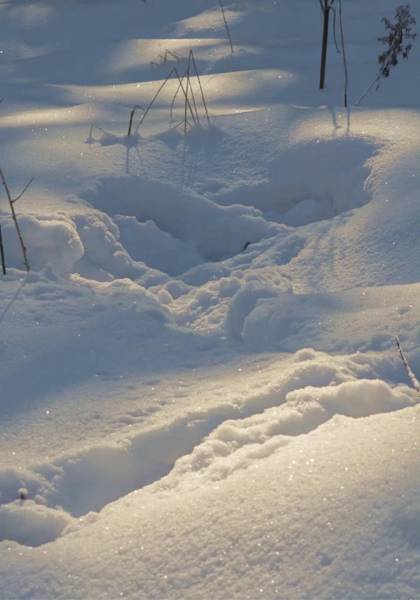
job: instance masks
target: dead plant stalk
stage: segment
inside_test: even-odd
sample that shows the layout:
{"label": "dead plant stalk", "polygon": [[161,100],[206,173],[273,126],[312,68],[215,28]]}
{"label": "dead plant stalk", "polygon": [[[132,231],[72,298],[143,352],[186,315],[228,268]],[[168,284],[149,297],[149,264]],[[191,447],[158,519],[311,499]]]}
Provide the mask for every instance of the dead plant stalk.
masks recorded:
{"label": "dead plant stalk", "polygon": [[6,275],[6,268],[5,255],[3,241],[1,225],[0,226],[0,255],[2,270],[3,275]]}
{"label": "dead plant stalk", "polygon": [[226,32],[229,42],[231,50],[231,53],[234,54],[234,48],[233,44],[230,30],[228,22],[226,16],[224,7],[223,2],[222,0],[219,0],[219,4],[221,9],[223,19]]}
{"label": "dead plant stalk", "polygon": [[405,354],[402,349],[400,341],[398,336],[396,336],[395,339],[398,351],[404,367],[413,388],[420,394],[420,383],[417,378],[410,366],[407,358]]}

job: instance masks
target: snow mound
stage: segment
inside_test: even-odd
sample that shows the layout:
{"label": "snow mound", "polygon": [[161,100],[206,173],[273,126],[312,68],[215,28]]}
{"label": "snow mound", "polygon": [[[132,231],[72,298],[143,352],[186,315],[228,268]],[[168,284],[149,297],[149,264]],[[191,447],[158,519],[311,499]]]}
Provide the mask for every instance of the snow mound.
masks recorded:
{"label": "snow mound", "polygon": [[[27,250],[31,271],[41,271],[48,268],[56,275],[64,277],[76,272],[98,280],[109,280],[116,277],[122,278],[126,277],[151,284],[161,283],[166,277],[147,267],[144,263],[135,261],[127,252],[120,242],[120,232],[118,226],[106,215],[99,212],[90,214],[74,215],[59,213],[55,215],[18,215],[18,221]],[[24,268],[21,248],[13,221],[9,216],[0,215],[0,222],[3,231],[6,264],[7,268]]]}
{"label": "snow mound", "polygon": [[178,460],[173,471],[167,481],[163,482],[164,487],[186,483],[196,486],[198,477],[201,483],[218,481],[225,478],[239,469],[245,469],[257,461],[267,457],[291,442],[293,438],[310,432],[336,415],[341,415],[357,418],[400,409],[414,404],[416,400],[411,390],[405,386],[392,387],[380,380],[360,380],[321,387],[305,387],[289,392],[284,403],[277,407],[268,408],[263,412],[244,419],[227,420],[217,428],[189,455]]}
{"label": "snow mound", "polygon": [[[276,228],[264,220],[260,211],[254,208],[236,205],[223,207],[192,191],[156,181],[127,176],[101,179],[95,190],[83,193],[83,197],[94,206],[112,216],[119,215],[136,217],[142,224],[152,220],[159,229],[180,241],[192,244],[195,249],[192,260],[197,260],[197,251],[203,260],[219,261],[238,254],[249,244],[275,234]],[[135,248],[132,235],[130,241],[131,250],[137,257],[145,260],[151,249],[142,254],[142,242]],[[167,254],[168,237],[157,236],[151,241],[157,248],[153,252],[160,252],[162,243]],[[181,248],[185,252],[185,243]],[[172,271],[176,265],[170,265]]]}
{"label": "snow mound", "polygon": [[160,283],[164,280],[161,274],[149,268],[142,262],[138,262],[129,255],[120,241],[120,229],[106,214],[95,212],[94,214],[84,215],[76,215],[74,219],[84,252],[82,259],[75,265],[74,270],[81,274],[95,279],[130,278],[149,285]]}
{"label": "snow mound", "polygon": [[[287,338],[300,333],[303,329],[307,330],[311,325],[315,326],[320,317],[332,310],[331,302],[327,297],[314,295],[298,295],[288,292],[271,293],[271,297],[265,298],[262,290],[259,296],[249,311],[239,320],[237,337],[241,337],[248,347],[257,349],[277,347]],[[226,330],[230,332],[230,323],[240,308],[241,296],[239,292],[236,298],[234,297],[226,325]],[[240,322],[243,326],[240,331]]]}
{"label": "snow mound", "polygon": [[61,535],[64,529],[72,523],[72,519],[66,513],[46,507],[29,500],[2,506],[0,506],[0,542],[5,540],[14,541],[28,546],[35,547],[52,541]]}
{"label": "snow mound", "polygon": [[245,320],[254,310],[260,300],[270,298],[277,297],[279,293],[278,289],[272,288],[262,287],[252,283],[240,288],[234,295],[228,310],[225,321],[225,329],[228,336],[237,339],[242,339]]}
{"label": "snow mound", "polygon": [[253,285],[243,284],[231,299],[224,322],[224,330],[229,337],[241,341],[251,351],[296,351],[306,343],[328,352],[380,351],[395,347],[395,335],[402,335],[414,344],[418,330],[410,324],[411,315],[418,311],[418,291],[414,287],[407,296],[407,307],[399,309],[399,323],[394,322],[395,300],[401,288],[397,287],[358,288],[341,292],[297,294],[287,290],[289,283],[286,278],[284,283],[275,287],[269,282],[260,281]]}
{"label": "snow mound", "polygon": [[[46,215],[41,216],[23,215],[18,215],[18,221],[27,250],[30,265],[33,270],[41,270],[48,266],[58,275],[67,275],[73,270],[74,266],[84,253],[84,249],[73,221],[65,216],[59,214],[54,216]],[[1,215],[0,220],[2,227],[7,267],[23,268],[22,253],[15,227],[11,218]]]}
{"label": "snow mound", "polygon": [[368,182],[370,173],[370,160],[377,149],[376,145],[366,139],[348,136],[341,138],[297,142],[269,163],[267,177],[264,181],[214,193],[211,197],[214,201],[224,205],[236,203],[255,207],[263,212],[266,218],[293,226],[302,226],[313,222],[331,218],[341,213],[366,204],[371,198]]}
{"label": "snow mound", "polygon": [[16,508],[31,507],[30,501],[47,506],[57,511],[27,516],[24,529],[10,527],[9,538],[31,544],[41,543],[37,528],[32,532],[33,519],[48,519],[48,538],[59,535],[66,524],[59,515],[64,510],[69,518],[87,515],[136,490],[155,484],[159,490],[181,486],[194,487],[200,483],[209,483],[227,478],[236,471],[245,469],[285,447],[298,437],[311,432],[337,415],[356,418],[397,410],[415,404],[417,399],[414,391],[403,385],[392,386],[383,380],[366,378],[373,375],[373,367],[356,355],[336,358],[308,349],[299,352],[275,381],[235,402],[220,400],[215,406],[193,409],[158,426],[133,432],[117,441],[90,446],[33,467],[32,471],[0,471],[0,482],[4,491],[0,503],[8,515],[14,508],[20,489],[25,488],[27,500]]}
{"label": "snow mound", "polygon": [[314,401],[331,414],[340,414],[356,418],[365,417],[377,413],[401,409],[414,403],[413,395],[406,386],[397,386],[393,388],[383,381],[379,380],[361,380],[344,382],[336,386],[329,386],[322,388],[307,387],[290,392],[287,396],[287,401],[298,406],[303,406]]}

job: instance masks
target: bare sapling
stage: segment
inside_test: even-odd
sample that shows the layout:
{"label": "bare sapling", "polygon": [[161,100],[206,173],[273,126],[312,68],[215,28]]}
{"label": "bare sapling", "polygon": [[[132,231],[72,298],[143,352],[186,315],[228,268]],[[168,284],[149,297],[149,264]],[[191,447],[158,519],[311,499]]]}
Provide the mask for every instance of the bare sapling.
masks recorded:
{"label": "bare sapling", "polygon": [[420,394],[420,383],[412,370],[410,366],[407,358],[405,354],[402,349],[400,341],[398,336],[395,338],[398,351],[406,372],[413,388]]}
{"label": "bare sapling", "polygon": [[412,47],[417,34],[412,30],[416,23],[415,19],[411,14],[409,4],[400,6],[395,10],[394,22],[384,16],[383,21],[387,34],[377,39],[385,46],[384,51],[379,54],[378,59],[380,67],[377,75],[356,103],[360,104],[374,86],[377,91],[380,86],[381,79],[389,77],[392,69],[398,65],[400,59],[407,59]]}
{"label": "bare sapling", "polygon": [[227,20],[223,2],[223,0],[219,0],[219,4],[221,9],[223,19],[227,37],[230,45],[231,53],[234,54],[234,48],[233,44],[229,25]]}
{"label": "bare sapling", "polygon": [[329,33],[330,14],[331,14],[333,8],[334,0],[318,0],[321,8],[323,20],[323,28],[322,37],[321,54],[320,77],[319,88],[323,90],[325,86],[326,68],[327,56]]}
{"label": "bare sapling", "polygon": [[0,223],[0,255],[2,271],[3,275],[6,275],[6,268],[5,255],[3,241],[1,225]]}
{"label": "bare sapling", "polygon": [[31,184],[33,180],[33,178],[28,182],[18,196],[14,198],[12,196],[4,174],[4,173],[0,167],[0,176],[1,182],[5,190],[6,194],[9,204],[13,221],[15,226],[21,248],[24,262],[27,272],[31,271],[30,270],[30,266],[27,255],[27,251],[19,224],[17,218],[15,207],[16,202],[23,196]]}

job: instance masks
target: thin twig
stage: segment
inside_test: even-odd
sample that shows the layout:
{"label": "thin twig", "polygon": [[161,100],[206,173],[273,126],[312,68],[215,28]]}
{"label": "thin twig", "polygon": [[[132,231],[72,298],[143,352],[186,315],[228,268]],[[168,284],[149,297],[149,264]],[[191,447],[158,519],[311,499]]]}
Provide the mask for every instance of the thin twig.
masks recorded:
{"label": "thin twig", "polygon": [[186,105],[187,105],[191,114],[194,124],[196,121],[192,107],[188,97],[188,95],[183,83],[184,78],[187,77],[187,71],[181,79],[180,75],[175,66],[174,71],[179,83],[178,87],[171,104],[170,113],[170,117],[172,120],[174,105],[175,101],[180,89],[181,89],[184,95]]}
{"label": "thin twig", "polygon": [[186,93],[184,111],[184,133],[186,133],[187,125],[187,108],[188,96],[190,84],[190,78],[191,60],[190,56],[189,56],[186,74],[186,81],[187,79],[186,88]]}
{"label": "thin twig", "polygon": [[190,86],[192,101],[194,109],[196,116],[196,120],[199,125],[200,123],[200,121],[198,109],[195,97],[195,95],[193,87],[191,80],[190,81]]}
{"label": "thin twig", "polygon": [[133,119],[136,111],[139,110],[143,110],[144,112],[144,108],[143,107],[139,105],[135,105],[131,111],[130,113],[129,124],[128,130],[127,137],[130,137],[132,129]]}
{"label": "thin twig", "polygon": [[[200,124],[200,120],[191,79],[192,52],[190,51],[188,59],[187,70],[185,76],[187,80],[186,91],[186,98],[184,114],[184,119],[185,125],[184,129],[186,132],[187,118],[187,105],[189,106],[190,110],[194,123]],[[195,116],[191,108],[191,104],[189,100],[189,94],[191,94],[193,108],[194,106]]]}
{"label": "thin twig", "polygon": [[337,21],[336,12],[335,8],[331,8],[331,10],[333,14],[333,36],[335,48],[337,53],[340,54],[341,52],[338,44],[337,37]]}
{"label": "thin twig", "polygon": [[23,256],[24,263],[28,273],[30,271],[30,267],[27,255],[27,250],[24,243],[22,235],[17,218],[14,206],[15,202],[21,198],[31,184],[33,180],[32,178],[17,197],[13,199],[10,192],[5,176],[1,168],[0,169],[0,176],[1,182],[5,190],[9,204],[12,216],[15,226],[21,247]]}
{"label": "thin twig", "polygon": [[160,66],[165,65],[169,62],[168,57],[171,56],[175,59],[176,62],[179,62],[179,56],[174,52],[168,49],[166,49],[164,55],[160,54],[159,53],[158,58],[162,59],[160,63],[153,61],[150,62],[151,66],[156,66],[156,67]]}
{"label": "thin twig", "polygon": [[137,133],[139,129],[143,123],[146,117],[150,111],[154,103],[158,97],[160,93],[165,86],[176,70],[174,67],[169,73],[156,92],[151,101],[145,110],[136,128],[135,132]]}
{"label": "thin twig", "polygon": [[224,6],[222,0],[219,0],[219,2],[222,14],[225,27],[230,46],[231,50],[231,53],[234,54],[234,48],[233,44],[230,30],[225,13]]}
{"label": "thin twig", "polygon": [[182,82],[180,76],[179,79],[178,86],[172,99],[171,105],[170,108],[170,120],[173,120],[173,115],[175,103],[180,90],[182,86]]}
{"label": "thin twig", "polygon": [[358,100],[357,99],[356,105],[359,105],[364,99],[368,94],[375,84],[379,84],[378,83],[380,79],[381,75],[377,75],[376,77],[367,88],[363,93]]}
{"label": "thin twig", "polygon": [[6,270],[5,255],[3,241],[1,225],[0,226],[0,256],[1,260],[2,270],[3,275],[6,275]]}
{"label": "thin twig", "polygon": [[[208,123],[210,124],[210,119],[202,85],[194,55],[191,49],[188,57],[187,70],[183,77],[181,77],[176,67],[173,67],[165,79],[158,88],[152,99],[144,111],[136,127],[135,132],[137,133],[161,92],[173,75],[178,79],[178,85],[172,100],[170,108],[170,117],[172,120],[174,110],[175,102],[181,90],[184,97],[184,117],[182,122],[184,125],[184,133],[191,124],[188,117],[188,111],[194,124],[200,123],[200,117],[191,77],[192,71],[196,77],[200,90],[202,102]],[[133,123],[136,110],[143,107],[136,106],[131,110],[128,131],[128,137],[132,132]],[[184,85],[184,79],[186,79],[186,88]]]}
{"label": "thin twig", "polygon": [[398,336],[395,337],[397,347],[402,361],[407,374],[411,382],[413,388],[420,394],[420,383],[412,370],[404,353],[401,346],[400,341]]}
{"label": "thin twig", "polygon": [[19,195],[12,200],[12,202],[13,204],[17,202],[24,194],[30,186],[34,180],[34,177],[32,177],[25,186]]}
{"label": "thin twig", "polygon": [[209,125],[210,125],[210,119],[205,97],[199,73],[195,59],[194,54],[192,50],[190,50],[190,53],[195,74],[196,75],[200,90],[203,104],[207,120]]}

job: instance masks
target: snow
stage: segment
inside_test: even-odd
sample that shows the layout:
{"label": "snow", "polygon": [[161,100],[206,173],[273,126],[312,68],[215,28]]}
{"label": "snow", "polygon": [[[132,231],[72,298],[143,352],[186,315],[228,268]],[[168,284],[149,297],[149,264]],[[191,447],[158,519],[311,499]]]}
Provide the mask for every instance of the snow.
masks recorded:
{"label": "snow", "polygon": [[[0,286],[0,600],[207,599],[412,600],[420,595],[419,395],[412,387],[394,340],[397,335],[414,373],[420,375],[419,100],[418,46],[358,107],[354,104],[376,74],[383,15],[391,18],[395,7],[386,0],[342,0],[350,77],[350,108],[343,109],[343,62],[330,39],[326,90],[317,90],[321,28],[319,3],[314,0],[225,0],[224,5],[234,47],[232,54],[217,0],[24,1],[0,1],[1,136],[0,164],[14,196],[33,175],[34,181],[15,206],[31,266],[27,275],[6,195],[0,194],[0,216],[7,269]],[[194,51],[210,116],[207,123],[196,79],[192,82],[201,123],[185,126],[182,93],[170,109],[178,81],[170,79],[140,127],[141,114],[174,66],[184,74],[190,49]],[[130,110],[138,104],[132,136],[127,136]],[[413,15],[420,19],[420,0],[411,0]]]}
{"label": "snow", "polygon": [[143,180],[139,177],[103,180],[93,194],[89,193],[84,195],[93,205],[111,215],[120,214],[134,217],[141,222],[153,221],[160,230],[169,234],[174,238],[186,242],[193,242],[192,251],[198,253],[203,260],[214,261],[222,260],[238,253],[243,250],[246,243],[254,243],[274,232],[258,210],[238,205],[223,207],[195,193],[189,192],[186,188],[178,189],[174,186],[155,181]]}
{"label": "snow", "polygon": [[70,521],[64,514],[60,514],[39,504],[29,501],[22,506],[16,501],[0,508],[0,521],[2,534],[2,538],[6,540],[14,540],[19,543],[34,547],[43,545],[56,539],[63,531]]}
{"label": "snow", "polygon": [[[33,269],[39,271],[49,266],[56,275],[69,275],[73,270],[75,265],[84,254],[84,250],[73,221],[68,219],[63,215],[56,215],[37,217],[22,214],[19,218],[19,225],[21,229],[23,238],[31,250],[31,265]],[[4,244],[7,249],[7,261],[10,266],[17,268],[21,267],[22,261],[21,249],[12,218],[5,217],[2,221],[2,230],[4,238]]]}

